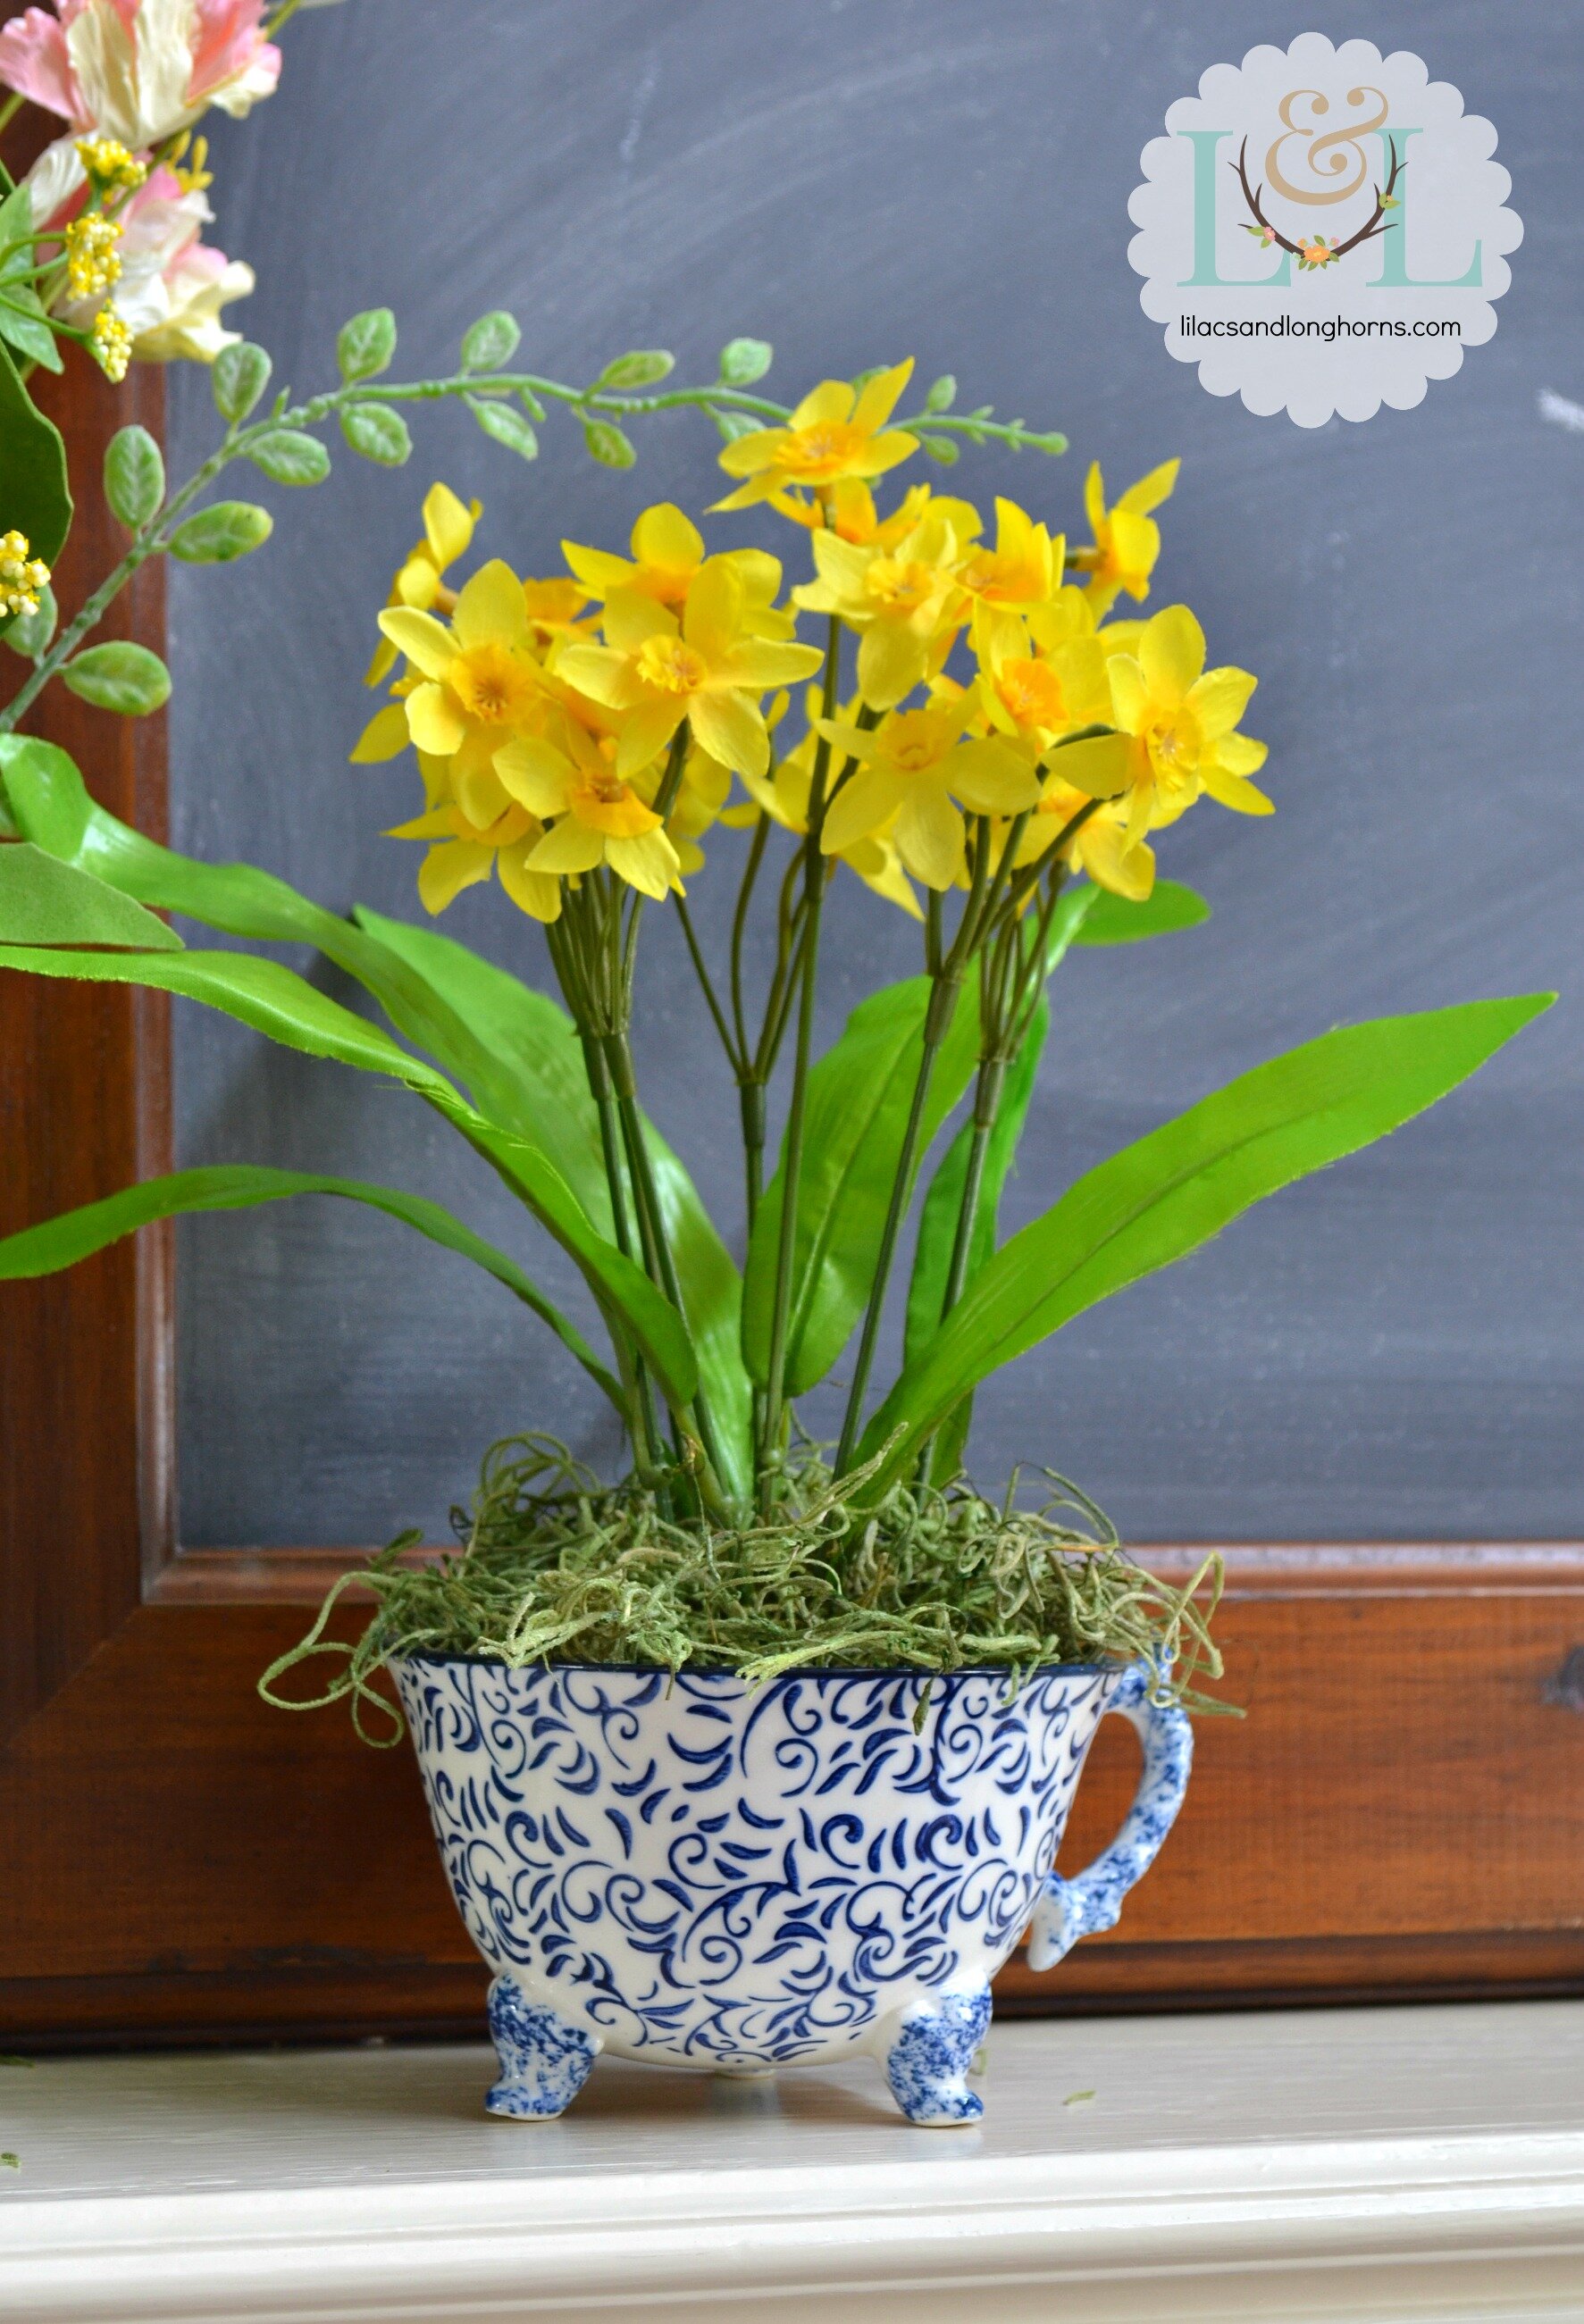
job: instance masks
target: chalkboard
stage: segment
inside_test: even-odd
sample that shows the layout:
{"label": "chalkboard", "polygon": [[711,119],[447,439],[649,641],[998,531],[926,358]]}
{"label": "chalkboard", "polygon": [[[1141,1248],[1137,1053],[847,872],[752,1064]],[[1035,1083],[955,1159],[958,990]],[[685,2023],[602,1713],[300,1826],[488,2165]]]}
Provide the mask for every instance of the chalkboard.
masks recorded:
{"label": "chalkboard", "polygon": [[[999,491],[1076,530],[1087,463],[1118,486],[1174,452],[1183,456],[1153,603],[1190,602],[1221,659],[1260,674],[1249,728],[1268,740],[1275,818],[1258,824],[1204,805],[1161,843],[1162,865],[1211,899],[1209,927],[1067,964],[1008,1222],[1031,1216],[1079,1170],[1262,1057],[1340,1021],[1480,995],[1555,986],[1562,1003],[1468,1089],[1377,1149],[1280,1197],[1190,1261],[1086,1316],[981,1396],[972,1465],[996,1484],[1015,1461],[1054,1464],[1084,1482],[1134,1540],[1515,1539],[1584,1533],[1584,1113],[1579,654],[1584,436],[1543,416],[1542,396],[1583,397],[1574,97],[1584,73],[1584,15],[1568,0],[1535,0],[1515,25],[1485,4],[1331,8],[1326,31],[1414,49],[1496,124],[1525,233],[1496,337],[1416,410],[1306,432],[1207,395],[1141,312],[1125,254],[1141,149],[1208,65],[1309,28],[1311,10],[1231,0],[1141,11],[1128,0],[355,0],[292,22],[283,91],[244,125],[214,125],[218,239],[259,271],[245,324],[299,388],[325,382],[340,320],[378,300],[398,311],[403,366],[441,368],[480,310],[511,307],[534,364],[575,379],[628,346],[670,346],[690,379],[738,332],[775,343],[774,392],[911,353],[971,398],[1069,433],[1065,459],[969,454],[956,477],[985,505]],[[318,1199],[182,1228],[179,1289],[181,1529],[190,1545],[374,1541],[409,1523],[438,1537],[491,1436],[548,1425],[597,1462],[615,1456],[597,1401],[545,1333],[491,1285],[379,1218]],[[553,420],[534,468],[486,442],[463,412],[420,415],[415,461],[395,477],[346,456],[317,492],[278,493],[273,545],[228,572],[172,575],[174,839],[187,850],[265,863],[338,909],[359,900],[417,919],[412,851],[379,835],[418,805],[413,771],[348,769],[374,619],[433,477],[486,503],[481,547],[548,574],[561,534],[617,547],[647,501],[716,497],[713,431],[689,414],[646,426],[635,473],[602,472]],[[507,1202],[412,1101],[178,1007],[180,1156],[328,1168],[440,1194],[527,1253]],[[652,912],[637,1045],[650,1102],[732,1233],[741,1231],[727,1078],[697,1004],[673,917]],[[823,1034],[872,982],[917,967],[916,933],[843,876],[834,890]],[[444,927],[546,984],[542,941],[493,888],[463,897]],[[172,376],[172,472],[211,443],[207,380],[192,368]],[[704,879],[697,908],[714,942],[731,882]],[[552,1293],[579,1303],[552,1252],[531,1257]],[[745,518],[717,518],[719,543],[773,536]]]}

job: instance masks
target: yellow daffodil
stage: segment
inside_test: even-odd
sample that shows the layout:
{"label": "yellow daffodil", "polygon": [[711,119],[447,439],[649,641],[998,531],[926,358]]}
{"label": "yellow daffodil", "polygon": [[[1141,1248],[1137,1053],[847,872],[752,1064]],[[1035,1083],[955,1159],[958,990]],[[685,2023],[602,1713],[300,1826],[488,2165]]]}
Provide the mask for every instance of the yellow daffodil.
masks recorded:
{"label": "yellow daffodil", "polygon": [[531,634],[535,646],[542,651],[560,640],[588,635],[593,618],[584,616],[590,596],[577,582],[566,576],[559,576],[542,579],[524,579],[522,585]]}
{"label": "yellow daffodil", "polygon": [[1234,733],[1257,681],[1251,674],[1229,666],[1204,671],[1205,640],[1200,624],[1187,606],[1169,606],[1144,624],[1136,656],[1116,654],[1107,663],[1115,724],[1133,740],[1128,770],[1126,835],[1131,844],[1147,831],[1175,820],[1204,790],[1239,812],[1272,813],[1272,802],[1246,778],[1264,757],[1263,747]]}
{"label": "yellow daffodil", "polygon": [[1129,487],[1111,509],[1106,507],[1102,475],[1098,463],[1091,465],[1085,484],[1085,508],[1093,533],[1093,548],[1076,554],[1073,562],[1088,573],[1088,593],[1098,615],[1106,613],[1122,590],[1137,601],[1144,600],[1161,547],[1160,532],[1151,512],[1171,495],[1181,463],[1176,458],[1167,461]]}
{"label": "yellow daffodil", "polygon": [[640,771],[667,746],[685,718],[699,746],[732,770],[763,773],[769,761],[768,737],[757,698],[769,689],[811,676],[822,659],[816,649],[754,636],[746,626],[746,586],[736,560],[721,555],[705,560],[690,588],[681,620],[653,599],[623,588],[613,593],[605,604],[604,645],[572,644],[556,659],[556,676],[597,703],[624,715],[615,761],[616,774],[625,780]]}
{"label": "yellow daffodil", "polygon": [[659,901],[680,879],[680,859],[656,813],[618,770],[614,737],[597,737],[574,718],[562,722],[558,738],[531,736],[511,743],[496,754],[496,770],[514,800],[550,825],[526,861],[529,871],[556,878],[589,872],[604,862],[628,884]]}
{"label": "yellow daffodil", "polygon": [[404,700],[409,737],[418,748],[439,757],[453,757],[471,738],[477,745],[498,747],[526,724],[542,696],[542,675],[534,656],[522,584],[509,567],[499,559],[489,562],[469,579],[457,598],[449,629],[431,613],[403,605],[387,609],[378,617],[382,632],[419,674],[420,681]]}
{"label": "yellow daffodil", "polygon": [[980,709],[977,687],[919,708],[894,713],[873,730],[841,722],[817,721],[818,730],[857,768],[838,780],[825,819],[821,843],[825,853],[843,852],[860,839],[884,830],[893,837],[903,865],[927,886],[943,891],[954,882],[964,862],[965,826],[958,801],[978,814],[1015,814],[1036,804],[1041,786],[1028,760],[1002,738],[965,739],[967,729]]}
{"label": "yellow daffodil", "polygon": [[[820,740],[815,723],[820,716],[821,697],[818,687],[810,687],[806,703],[809,728],[799,743],[761,777],[742,777],[751,803],[722,812],[721,820],[738,828],[753,824],[763,811],[781,827],[801,839],[807,835],[815,752]],[[870,890],[918,920],[923,917],[913,890],[903,868],[890,831],[884,825],[843,847],[827,851],[856,873]],[[773,730],[787,706],[784,695],[769,713],[767,722]],[[856,718],[863,705],[855,696],[843,715],[847,724]]]}
{"label": "yellow daffodil", "polygon": [[[651,598],[681,619],[694,579],[708,558],[703,537],[678,506],[661,503],[643,512],[632,528],[632,559],[563,540],[563,555],[590,599],[607,599],[620,591]],[[781,561],[765,552],[750,549],[726,552],[743,581],[743,628],[755,635],[792,636],[794,618],[774,605],[782,583]]]}
{"label": "yellow daffodil", "polygon": [[918,524],[893,543],[848,541],[833,531],[814,531],[811,543],[818,578],[792,591],[793,603],[806,610],[837,615],[859,633],[857,676],[861,698],[875,709],[894,708],[943,659],[952,634],[945,616],[959,596],[955,569],[963,546],[948,520],[931,509]]}
{"label": "yellow daffodil", "polygon": [[803,487],[822,494],[850,478],[866,482],[889,471],[917,450],[917,437],[886,426],[914,367],[912,359],[873,376],[859,388],[846,381],[824,381],[796,406],[786,426],[758,429],[727,445],[718,459],[727,475],[746,480],[715,507],[730,511],[771,499],[792,487]]}
{"label": "yellow daffodil", "polygon": [[1144,841],[1127,838],[1125,798],[1095,803],[1093,798],[1053,773],[1046,782],[1018,852],[1018,863],[1031,862],[1056,845],[1078,816],[1084,819],[1060,846],[1061,860],[1098,885],[1135,902],[1146,899],[1153,889],[1155,874],[1154,853]]}
{"label": "yellow daffodil", "polygon": [[[387,604],[427,612],[438,606],[448,612],[456,600],[442,579],[450,564],[467,552],[482,510],[477,499],[468,507],[445,484],[438,483],[432,486],[422,503],[424,534],[394,576]],[[377,687],[394,667],[399,656],[388,640],[382,639],[366,674],[365,684]]]}
{"label": "yellow daffodil", "polygon": [[1041,653],[1029,653],[1014,627],[1002,627],[990,639],[981,660],[982,696],[990,727],[1032,744],[1037,756],[1061,735],[1093,724],[1111,724],[1112,708],[1105,654],[1093,633],[1075,635]]}
{"label": "yellow daffodil", "polygon": [[473,825],[455,803],[441,799],[419,816],[390,831],[386,836],[431,842],[418,875],[419,898],[431,916],[443,911],[464,889],[488,880],[497,869],[503,888],[520,909],[543,923],[558,918],[561,902],[560,880],[529,869],[527,862],[543,837],[543,826],[516,802],[508,800],[500,816],[485,827]]}
{"label": "yellow daffodil", "polygon": [[1061,586],[1065,555],[1064,538],[1054,536],[1014,502],[999,497],[996,503],[997,527],[995,547],[982,545],[973,549],[959,567],[958,583],[973,607],[975,646],[981,653],[1007,617],[1021,617],[1054,599]]}

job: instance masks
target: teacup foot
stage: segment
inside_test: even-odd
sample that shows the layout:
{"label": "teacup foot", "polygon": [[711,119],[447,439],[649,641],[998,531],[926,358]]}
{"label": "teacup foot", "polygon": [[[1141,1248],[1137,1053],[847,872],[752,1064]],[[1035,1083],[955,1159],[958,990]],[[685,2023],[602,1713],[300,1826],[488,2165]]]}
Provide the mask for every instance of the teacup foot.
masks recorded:
{"label": "teacup foot", "polygon": [[966,2077],[990,2022],[993,2003],[987,1987],[976,1990],[918,1999],[888,2022],[883,2035],[882,2064],[892,2095],[910,2122],[920,2126],[957,2126],[976,2123],[984,2112],[982,2100],[968,2088]]}
{"label": "teacup foot", "polygon": [[575,2098],[589,2073],[600,2045],[595,2038],[546,2005],[531,2001],[513,1978],[502,1973],[492,1982],[487,1999],[488,2022],[502,2073],[485,2098],[486,2111],[496,2116],[522,2121],[541,2121],[557,2118]]}

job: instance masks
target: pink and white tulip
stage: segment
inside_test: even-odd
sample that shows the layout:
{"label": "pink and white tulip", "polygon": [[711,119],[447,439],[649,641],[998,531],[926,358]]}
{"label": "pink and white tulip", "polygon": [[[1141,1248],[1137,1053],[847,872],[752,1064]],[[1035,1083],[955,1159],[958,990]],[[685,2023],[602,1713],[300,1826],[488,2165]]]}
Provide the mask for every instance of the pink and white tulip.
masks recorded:
{"label": "pink and white tulip", "polygon": [[0,27],[0,82],[68,121],[74,134],[94,133],[117,139],[134,152],[145,152],[197,121],[211,104],[238,118],[275,88],[281,68],[281,51],[263,37],[266,0],[56,0],[55,14],[35,5]]}

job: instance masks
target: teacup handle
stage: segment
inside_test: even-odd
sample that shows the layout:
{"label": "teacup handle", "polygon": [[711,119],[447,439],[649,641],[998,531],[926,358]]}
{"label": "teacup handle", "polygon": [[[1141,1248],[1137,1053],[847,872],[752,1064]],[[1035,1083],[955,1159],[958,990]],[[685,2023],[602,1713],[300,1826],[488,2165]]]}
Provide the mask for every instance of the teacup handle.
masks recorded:
{"label": "teacup handle", "polygon": [[1144,1762],[1135,1798],[1118,1837],[1093,1863],[1070,1879],[1051,1871],[1035,1905],[1026,1952],[1030,1968],[1037,1972],[1057,1965],[1080,1938],[1116,1924],[1125,1895],[1151,1867],[1183,1803],[1192,1761],[1192,1722],[1181,1708],[1152,1700],[1159,1675],[1146,1661],[1130,1665],[1106,1710],[1126,1717],[1140,1737]]}

